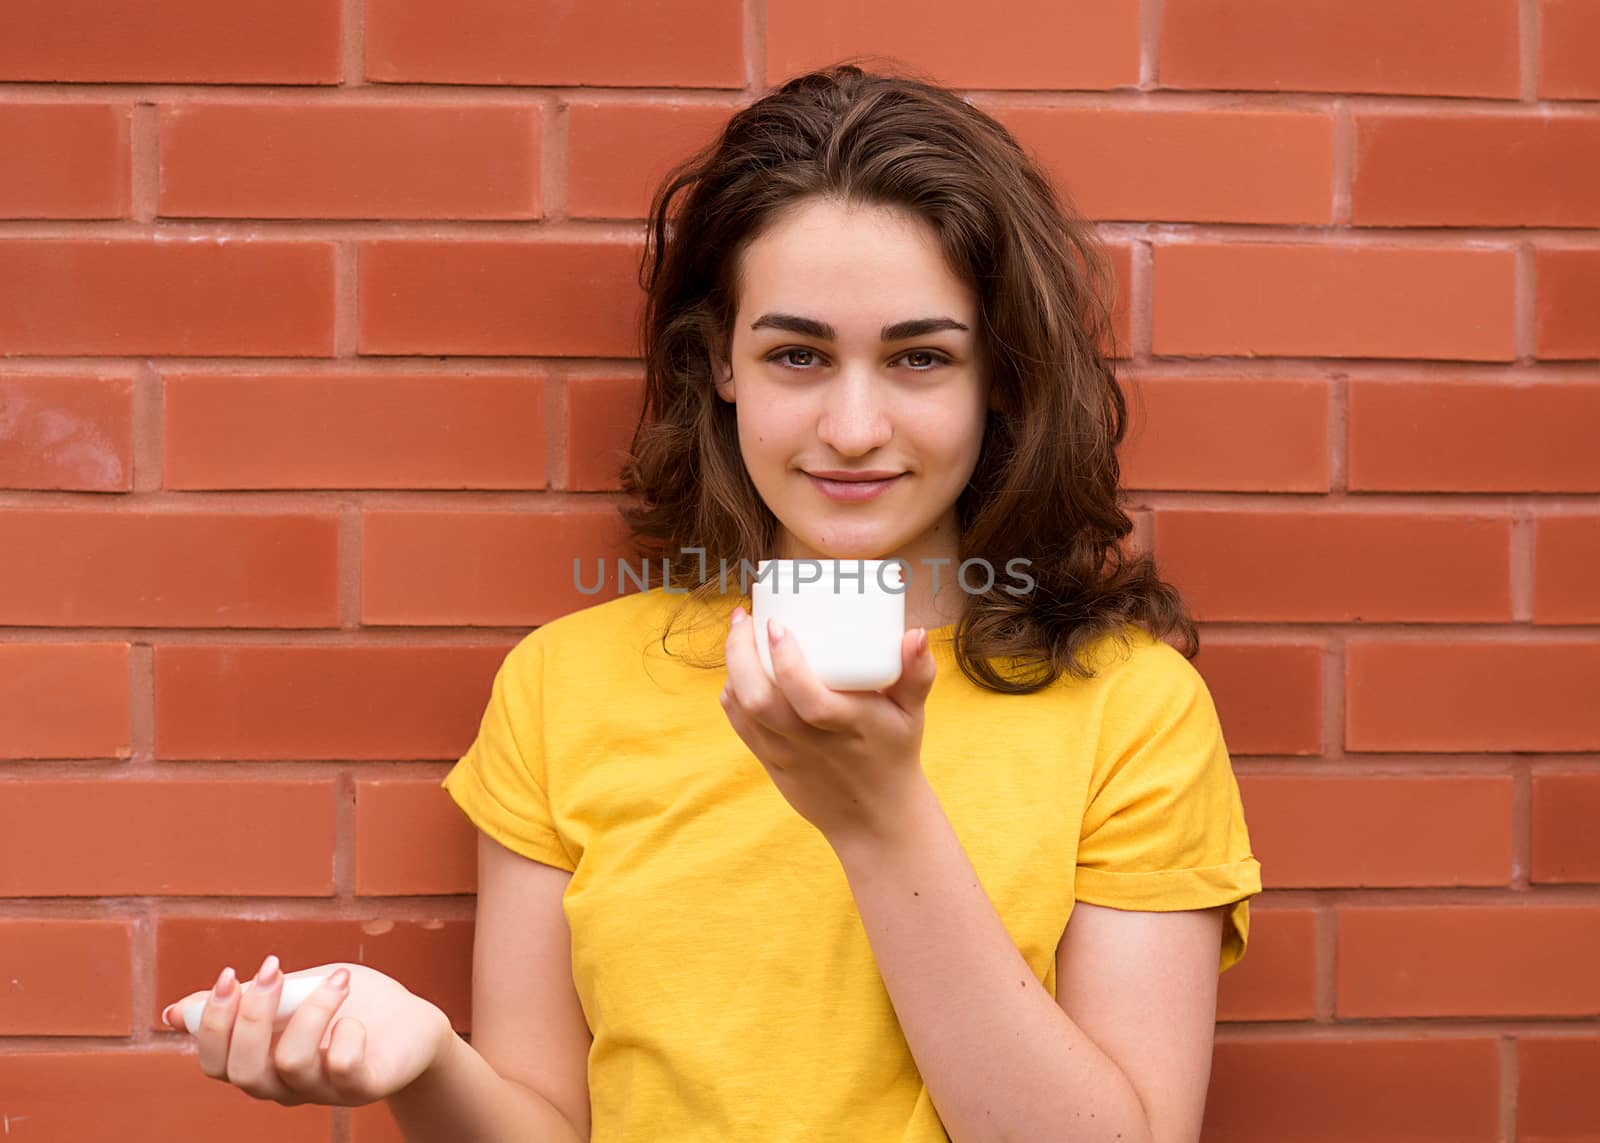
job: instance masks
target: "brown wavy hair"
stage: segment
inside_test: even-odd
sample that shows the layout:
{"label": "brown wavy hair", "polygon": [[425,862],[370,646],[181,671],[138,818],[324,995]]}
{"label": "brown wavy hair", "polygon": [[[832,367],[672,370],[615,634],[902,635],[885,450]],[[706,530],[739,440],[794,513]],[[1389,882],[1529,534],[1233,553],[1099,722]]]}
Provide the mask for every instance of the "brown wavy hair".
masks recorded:
{"label": "brown wavy hair", "polygon": [[733,408],[714,393],[712,352],[732,344],[738,262],[745,248],[788,208],[813,197],[912,211],[936,229],[948,264],[978,295],[980,353],[1000,408],[989,410],[977,466],[957,501],[960,560],[981,558],[997,569],[1016,556],[1030,558],[1034,590],[1016,596],[997,584],[986,593],[970,593],[953,642],[960,669],[974,684],[1003,693],[1031,693],[1062,676],[1093,677],[1087,649],[1105,635],[1126,640],[1128,624],[1140,624],[1158,639],[1177,632],[1186,659],[1198,654],[1198,633],[1176,588],[1160,579],[1151,555],[1127,556],[1120,543],[1133,526],[1120,504],[1117,449],[1126,430],[1126,403],[1113,369],[1112,270],[1097,236],[1003,126],[950,90],[910,74],[875,74],[848,62],[794,78],[731,116],[718,137],[671,169],[652,197],[640,281],[647,295],[641,330],[646,397],[620,477],[628,501],[619,507],[637,552],[690,602],[723,595],[717,568],[770,557],[778,525],[744,468]]}

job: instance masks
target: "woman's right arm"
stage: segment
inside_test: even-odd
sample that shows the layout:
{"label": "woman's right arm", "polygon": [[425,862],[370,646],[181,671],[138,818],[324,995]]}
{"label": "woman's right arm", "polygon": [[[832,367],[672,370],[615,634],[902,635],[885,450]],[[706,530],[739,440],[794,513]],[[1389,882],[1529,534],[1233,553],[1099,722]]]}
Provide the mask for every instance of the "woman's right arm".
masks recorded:
{"label": "woman's right arm", "polygon": [[561,902],[571,873],[521,856],[479,831],[477,900],[473,958],[473,1029],[471,1046],[453,1033],[437,1064],[387,1101],[408,1143],[586,1143],[591,1126],[586,1061],[592,1038],[572,980],[571,938]]}

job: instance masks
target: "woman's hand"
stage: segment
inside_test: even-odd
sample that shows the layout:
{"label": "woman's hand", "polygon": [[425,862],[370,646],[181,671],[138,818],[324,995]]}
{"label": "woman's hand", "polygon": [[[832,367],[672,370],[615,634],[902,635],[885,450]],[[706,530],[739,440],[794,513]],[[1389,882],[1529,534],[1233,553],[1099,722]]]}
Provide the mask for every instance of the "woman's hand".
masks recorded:
{"label": "woman's hand", "polygon": [[297,972],[291,976],[337,977],[336,969],[348,974],[346,981],[326,980],[284,1021],[274,1019],[284,979],[275,956],[268,956],[261,969],[271,977],[242,988],[227,968],[211,992],[191,993],[167,1008],[162,1019],[170,1027],[183,1030],[182,1007],[191,1000],[206,998],[197,1038],[201,1070],[205,1075],[235,1085],[253,1097],[291,1106],[307,1103],[354,1107],[382,1100],[408,1086],[443,1057],[455,1035],[444,1012],[379,971],[360,965],[339,962]]}
{"label": "woman's hand", "polygon": [[775,622],[768,629],[776,686],[767,676],[759,660],[754,624],[741,608],[734,609],[726,647],[729,680],[720,699],[731,724],[765,769],[786,800],[834,845],[865,835],[888,836],[925,779],[920,763],[925,704],[937,670],[922,628],[905,632],[901,640],[902,677],[883,691],[848,692],[832,690],[818,681],[795,640],[777,635]]}

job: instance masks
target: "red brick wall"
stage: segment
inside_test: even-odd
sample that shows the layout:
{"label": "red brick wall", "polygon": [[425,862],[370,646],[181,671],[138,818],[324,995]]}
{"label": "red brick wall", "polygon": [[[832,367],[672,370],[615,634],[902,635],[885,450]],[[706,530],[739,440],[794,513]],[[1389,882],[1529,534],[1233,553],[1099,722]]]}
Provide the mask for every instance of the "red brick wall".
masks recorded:
{"label": "red brick wall", "polygon": [[1600,574],[1600,6],[1589,0],[1038,0],[995,7],[940,0],[683,0],[679,4],[450,0],[8,0],[0,43],[0,996],[0,1116],[20,1140],[397,1140],[386,1110],[281,1109],[209,1080],[158,1018],[163,1003],[276,951],[289,969],[356,957],[400,978],[469,1027],[473,833],[436,784],[473,736],[495,665],[525,630],[579,605],[567,561],[621,552],[609,500],[637,396],[638,226],[656,175],[740,105],[796,71],[858,53],[883,53],[929,71],[1008,123],[1103,230],[1114,251],[1134,424],[1124,467],[1139,534],[1191,600],[1265,878],[1245,962],[1223,977],[1206,1139],[1600,1138]]}

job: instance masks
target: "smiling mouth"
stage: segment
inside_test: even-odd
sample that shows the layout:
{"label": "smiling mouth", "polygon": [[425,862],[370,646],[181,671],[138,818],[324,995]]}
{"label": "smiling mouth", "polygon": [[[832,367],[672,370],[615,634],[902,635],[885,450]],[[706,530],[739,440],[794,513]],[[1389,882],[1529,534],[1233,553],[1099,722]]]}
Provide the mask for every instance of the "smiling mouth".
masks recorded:
{"label": "smiling mouth", "polygon": [[846,479],[822,477],[806,471],[807,478],[822,492],[831,498],[839,500],[864,500],[874,497],[905,475],[904,473],[873,479]]}

